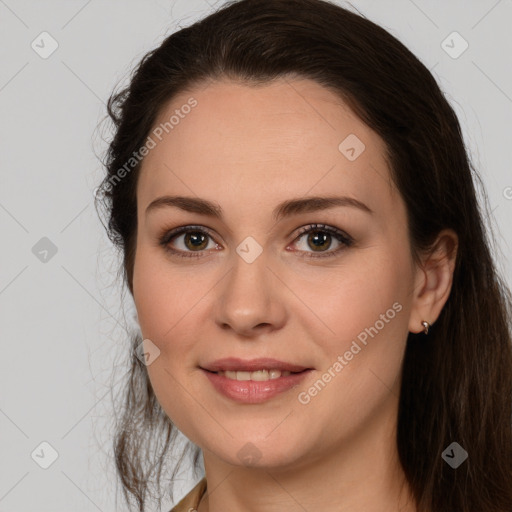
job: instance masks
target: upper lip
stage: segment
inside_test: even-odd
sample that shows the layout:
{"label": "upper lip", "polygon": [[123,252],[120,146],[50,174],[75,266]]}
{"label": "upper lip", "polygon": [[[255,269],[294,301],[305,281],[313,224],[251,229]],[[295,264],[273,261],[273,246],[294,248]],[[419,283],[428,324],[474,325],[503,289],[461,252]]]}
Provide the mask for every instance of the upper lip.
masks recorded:
{"label": "upper lip", "polygon": [[297,365],[271,358],[261,358],[246,360],[231,357],[216,360],[201,367],[204,369],[212,372],[225,371],[254,371],[264,369],[274,369],[283,371],[300,372],[309,368],[303,366]]}

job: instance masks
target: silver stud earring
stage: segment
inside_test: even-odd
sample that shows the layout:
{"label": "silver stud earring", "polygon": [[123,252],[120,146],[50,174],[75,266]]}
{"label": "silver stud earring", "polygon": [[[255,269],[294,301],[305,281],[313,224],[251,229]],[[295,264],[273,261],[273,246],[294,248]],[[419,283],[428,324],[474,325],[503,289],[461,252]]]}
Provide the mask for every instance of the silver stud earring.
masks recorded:
{"label": "silver stud earring", "polygon": [[430,322],[424,321],[421,322],[424,327],[424,334],[427,335],[431,324],[428,323]]}

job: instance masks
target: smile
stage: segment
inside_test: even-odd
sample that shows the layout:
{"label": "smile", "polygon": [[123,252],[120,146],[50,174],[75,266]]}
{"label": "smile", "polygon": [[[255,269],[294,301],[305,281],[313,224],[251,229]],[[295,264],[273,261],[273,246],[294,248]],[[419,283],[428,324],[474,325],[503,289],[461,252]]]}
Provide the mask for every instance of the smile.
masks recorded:
{"label": "smile", "polygon": [[307,369],[297,372],[274,370],[236,371],[230,370],[214,372],[202,369],[202,372],[206,377],[214,390],[224,397],[238,403],[249,404],[259,404],[265,402],[278,395],[285,396],[285,392],[297,387],[313,370]]}
{"label": "smile", "polygon": [[241,381],[246,381],[250,380],[255,381],[262,381],[273,380],[278,378],[282,376],[284,377],[289,375],[293,372],[287,371],[283,371],[275,369],[266,370],[265,368],[261,370],[253,371],[252,372],[246,371],[221,371],[215,372],[219,375],[226,377],[226,378]]}

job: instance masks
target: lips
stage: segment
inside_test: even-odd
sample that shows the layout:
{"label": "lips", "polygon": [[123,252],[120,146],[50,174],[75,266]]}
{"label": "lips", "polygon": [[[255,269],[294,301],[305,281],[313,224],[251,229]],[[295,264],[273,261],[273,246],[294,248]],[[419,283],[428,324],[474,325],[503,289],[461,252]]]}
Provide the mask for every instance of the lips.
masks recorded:
{"label": "lips", "polygon": [[288,371],[292,373],[298,373],[311,368],[271,358],[262,358],[247,360],[236,358],[222,358],[201,366],[202,369],[212,372],[239,371],[251,372],[261,370],[278,370],[282,372]]}
{"label": "lips", "polygon": [[[241,404],[261,404],[279,396],[286,396],[286,392],[288,392],[300,385],[308,376],[313,370],[310,369],[294,373],[290,373],[286,371],[282,374],[278,371],[280,375],[273,379],[259,380],[234,379],[229,377],[223,371],[214,372],[203,369],[201,371],[212,386],[219,394],[233,402]],[[288,400],[291,400],[292,395],[288,395]],[[238,378],[240,372],[235,372]],[[249,375],[249,372],[241,372],[247,375]]]}

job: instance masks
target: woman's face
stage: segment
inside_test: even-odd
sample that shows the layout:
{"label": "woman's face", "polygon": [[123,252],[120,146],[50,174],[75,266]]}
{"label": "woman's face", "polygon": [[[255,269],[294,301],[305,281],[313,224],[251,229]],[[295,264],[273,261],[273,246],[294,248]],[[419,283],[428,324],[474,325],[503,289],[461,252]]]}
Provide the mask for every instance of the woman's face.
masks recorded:
{"label": "woman's face", "polygon": [[[396,419],[401,367],[408,330],[421,331],[412,321],[417,271],[411,259],[404,203],[391,181],[382,139],[359,120],[337,96],[310,80],[279,81],[256,87],[226,81],[212,83],[175,97],[157,119],[137,187],[138,230],[133,282],[134,299],[145,345],[154,360],[147,367],[153,390],[169,417],[188,438],[223,461],[237,465],[285,467],[325,456],[357,439],[393,441],[390,433]],[[252,373],[211,374],[215,360],[237,358],[231,371],[256,358],[272,358],[282,363],[260,362],[255,365],[265,371],[288,364],[308,369],[300,374]],[[189,226],[189,232],[165,238],[171,230]],[[161,201],[147,207],[163,196],[180,196],[187,199]],[[324,199],[306,202],[312,198],[340,198],[328,205]],[[201,202],[216,206],[214,216]]]}

